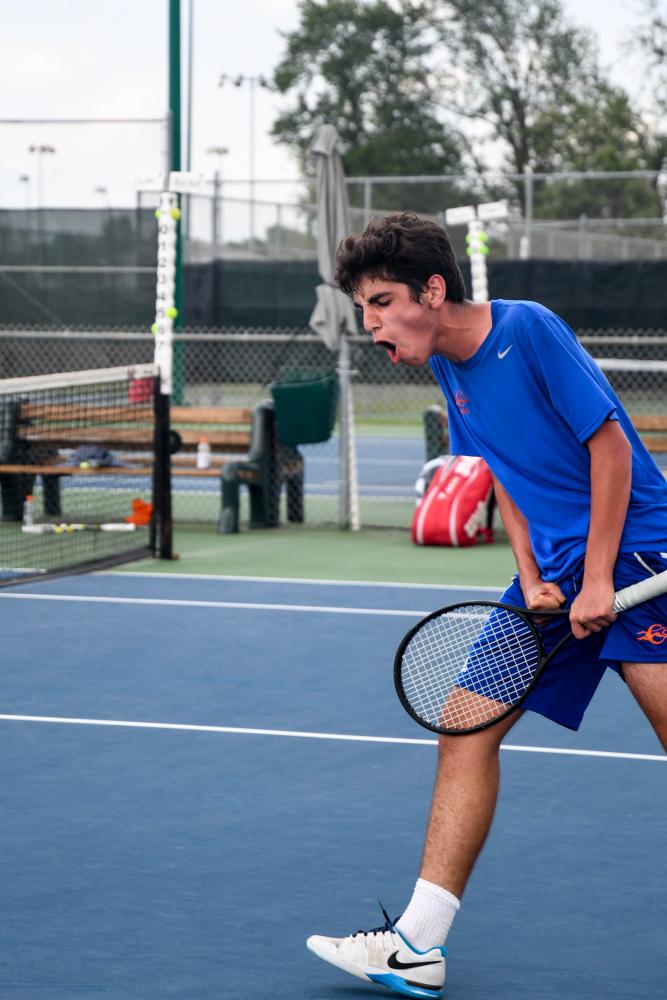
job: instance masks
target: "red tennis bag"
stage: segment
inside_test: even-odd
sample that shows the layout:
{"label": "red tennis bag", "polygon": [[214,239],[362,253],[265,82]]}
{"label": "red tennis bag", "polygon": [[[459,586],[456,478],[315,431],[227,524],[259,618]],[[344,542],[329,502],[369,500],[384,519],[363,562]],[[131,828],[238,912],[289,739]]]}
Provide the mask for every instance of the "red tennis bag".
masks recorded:
{"label": "red tennis bag", "polygon": [[486,463],[480,457],[460,456],[444,456],[426,464],[416,485],[417,493],[422,495],[412,520],[412,541],[419,545],[470,546],[478,541],[493,542],[492,520],[494,500],[492,475]]}

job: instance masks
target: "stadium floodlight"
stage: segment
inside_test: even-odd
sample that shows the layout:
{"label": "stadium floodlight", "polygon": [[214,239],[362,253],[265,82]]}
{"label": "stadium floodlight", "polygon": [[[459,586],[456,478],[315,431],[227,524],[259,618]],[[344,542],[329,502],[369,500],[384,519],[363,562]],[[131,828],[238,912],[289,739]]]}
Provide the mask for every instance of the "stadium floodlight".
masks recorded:
{"label": "stadium floodlight", "polygon": [[221,223],[220,214],[220,194],[222,186],[222,165],[224,157],[229,154],[229,148],[222,146],[212,146],[207,148],[207,154],[212,155],[217,157],[217,163],[213,177],[213,182],[211,241],[214,248],[214,254],[217,254],[217,248],[220,238]]}
{"label": "stadium floodlight", "polygon": [[268,78],[262,75],[253,76],[240,74],[234,77],[223,73],[219,79],[219,86],[224,87],[228,82],[238,88],[248,83],[250,97],[249,108],[249,195],[249,249],[252,253],[254,248],[255,230],[255,95],[257,86],[264,88],[270,88],[271,84]]}
{"label": "stadium floodlight", "polygon": [[19,182],[25,185],[26,195],[26,209],[30,209],[30,185],[31,179],[28,174],[21,174],[19,177]]}
{"label": "stadium floodlight", "polygon": [[218,173],[222,173],[222,163],[224,156],[228,155],[230,151],[227,147],[219,146],[209,146],[206,151],[208,155],[216,156],[218,160],[216,169]]}
{"label": "stadium floodlight", "polygon": [[43,155],[56,154],[56,148],[47,144],[31,144],[28,148],[28,152],[36,154],[37,158],[37,207],[39,210],[42,206],[42,170],[41,163]]}

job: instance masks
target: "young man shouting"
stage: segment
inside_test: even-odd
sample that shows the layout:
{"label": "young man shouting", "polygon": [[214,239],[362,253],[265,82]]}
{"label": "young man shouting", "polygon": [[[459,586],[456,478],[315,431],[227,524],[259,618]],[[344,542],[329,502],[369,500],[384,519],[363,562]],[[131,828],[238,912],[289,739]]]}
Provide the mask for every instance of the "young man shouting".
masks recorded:
{"label": "young man shouting", "polygon": [[[446,232],[436,225],[406,213],[371,222],[362,236],[345,238],[338,252],[336,281],[363,313],[363,325],[395,365],[430,366],[446,397],[452,454],[482,456],[492,471],[500,513],[519,569],[501,600],[535,610],[570,606],[569,622],[549,626],[553,645],[570,627],[575,637],[548,666],[522,706],[576,731],[606,668],[619,672],[667,751],[667,646],[646,641],[656,623],[667,629],[667,594],[616,616],[611,608],[615,591],[667,569],[667,483],[643,445],[609,383],[566,324],[551,311],[533,302],[498,300],[477,304],[466,299],[463,279]],[[402,917],[379,928],[341,938],[313,936],[306,943],[316,955],[354,975],[410,997],[440,998],[445,980],[445,941],[467,882],[490,827],[498,793],[500,744],[521,713],[517,712],[491,728],[461,737],[440,737],[436,780],[419,879]]]}

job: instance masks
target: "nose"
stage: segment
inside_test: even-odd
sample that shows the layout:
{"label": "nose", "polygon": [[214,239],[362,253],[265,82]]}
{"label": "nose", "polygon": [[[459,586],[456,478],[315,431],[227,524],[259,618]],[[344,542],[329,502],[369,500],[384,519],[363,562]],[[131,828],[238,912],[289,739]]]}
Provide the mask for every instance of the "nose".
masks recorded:
{"label": "nose", "polygon": [[373,335],[380,326],[379,316],[377,310],[373,310],[370,308],[365,308],[363,312],[363,325],[365,330]]}

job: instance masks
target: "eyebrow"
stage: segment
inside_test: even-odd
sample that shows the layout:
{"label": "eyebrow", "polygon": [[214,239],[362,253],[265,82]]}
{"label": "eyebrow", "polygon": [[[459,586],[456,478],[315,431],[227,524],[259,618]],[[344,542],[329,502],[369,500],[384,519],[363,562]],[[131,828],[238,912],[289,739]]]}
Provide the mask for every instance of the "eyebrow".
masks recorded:
{"label": "eyebrow", "polygon": [[[388,289],[384,291],[380,291],[375,293],[367,300],[367,304],[370,305],[376,304],[380,299],[387,295],[391,295],[391,293]],[[354,302],[355,306],[358,308],[364,308],[360,303]]]}

